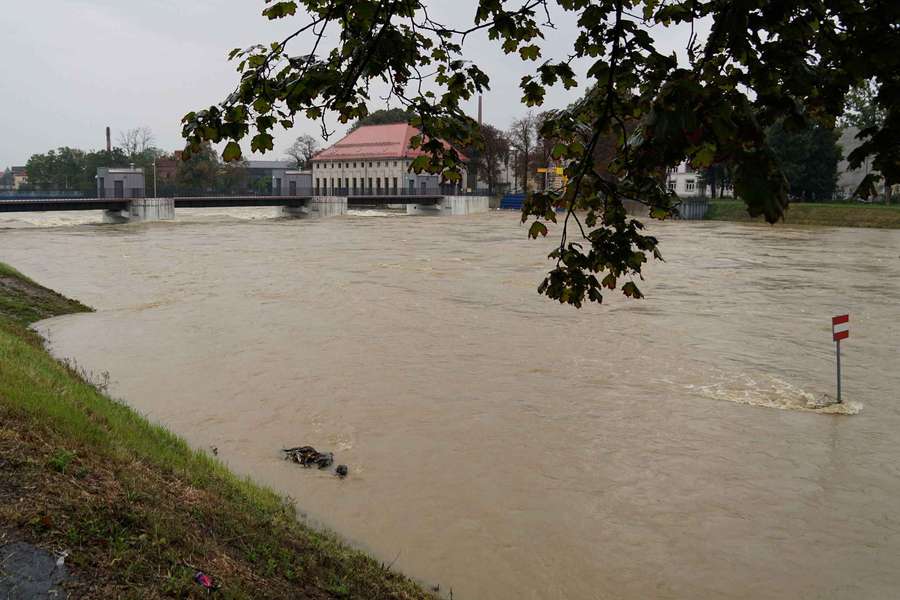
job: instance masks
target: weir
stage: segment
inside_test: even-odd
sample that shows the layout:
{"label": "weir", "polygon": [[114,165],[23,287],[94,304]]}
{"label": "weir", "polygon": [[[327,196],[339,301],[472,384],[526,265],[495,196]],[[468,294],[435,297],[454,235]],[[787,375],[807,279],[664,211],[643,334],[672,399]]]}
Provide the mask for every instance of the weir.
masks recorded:
{"label": "weir", "polygon": [[34,212],[100,210],[104,211],[104,221],[108,223],[147,222],[174,220],[176,208],[279,207],[281,216],[293,218],[321,218],[345,215],[350,205],[385,204],[389,206],[405,206],[409,215],[457,216],[489,212],[490,197],[486,195],[448,195],[423,189],[419,191],[406,190],[382,194],[366,193],[330,195],[250,196],[209,196],[156,198],[134,197],[130,198],[116,197],[85,198],[81,197],[0,199],[0,212]]}
{"label": "weir", "polygon": [[175,220],[175,203],[173,198],[141,198],[129,200],[125,209],[105,210],[104,221],[110,223],[123,223],[131,221],[141,222],[146,221],[154,221]]}
{"label": "weir", "polygon": [[428,203],[411,203],[406,205],[407,214],[419,216],[461,216],[488,212],[490,200],[489,196],[444,196],[436,202]]}

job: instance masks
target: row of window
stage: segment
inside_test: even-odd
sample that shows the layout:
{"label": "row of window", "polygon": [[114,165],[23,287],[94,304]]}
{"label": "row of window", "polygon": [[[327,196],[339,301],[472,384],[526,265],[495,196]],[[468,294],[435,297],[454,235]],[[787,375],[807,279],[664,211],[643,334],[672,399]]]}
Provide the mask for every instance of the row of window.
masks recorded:
{"label": "row of window", "polygon": [[[696,180],[689,179],[685,181],[685,191],[694,191],[697,189]],[[676,191],[677,183],[675,180],[668,180],[668,189],[671,191]],[[731,185],[721,185],[722,189],[727,190],[731,190]]]}
{"label": "row of window", "polygon": [[[366,182],[363,178],[343,178],[343,189],[350,189],[355,190],[359,189],[372,191],[384,189],[398,189],[398,177],[391,178],[392,182],[391,188],[388,187],[389,177],[384,177],[368,178],[368,187],[364,187]],[[325,190],[341,188],[341,177],[336,180],[333,178],[315,178],[315,188],[317,195],[323,187]]]}
{"label": "row of window", "polygon": [[[685,180],[685,191],[694,191],[696,188],[695,180]],[[668,180],[668,188],[671,192],[676,190],[676,181],[672,180]]]}
{"label": "row of window", "polygon": [[[345,163],[339,162],[337,163],[313,163],[313,168],[316,169],[339,168],[357,168],[357,162],[349,162]],[[378,167],[382,167],[382,161],[369,161],[368,166],[369,168]],[[385,167],[390,166],[397,167],[397,161],[383,161]],[[360,168],[365,167],[365,161],[358,162]],[[387,164],[390,162],[393,164]]]}

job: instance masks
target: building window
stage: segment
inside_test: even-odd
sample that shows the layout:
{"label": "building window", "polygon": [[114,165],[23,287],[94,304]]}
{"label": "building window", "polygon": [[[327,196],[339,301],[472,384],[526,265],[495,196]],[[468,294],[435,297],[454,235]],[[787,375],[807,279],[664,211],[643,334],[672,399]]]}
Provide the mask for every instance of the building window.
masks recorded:
{"label": "building window", "polygon": [[685,187],[686,191],[690,192],[695,190],[695,180],[690,179],[692,180],[686,180],[685,183]]}
{"label": "building window", "polygon": [[344,181],[344,188],[349,190],[350,182],[349,178],[345,178]]}
{"label": "building window", "polygon": [[318,194],[320,190],[320,180],[321,179],[317,178],[315,180],[315,188],[316,194]]}
{"label": "building window", "polygon": [[330,185],[329,189],[333,192],[334,188],[334,179],[333,176],[330,180]]}
{"label": "building window", "polygon": [[373,181],[371,177],[369,178],[368,179],[368,189],[371,191],[373,188]]}
{"label": "building window", "polygon": [[373,165],[374,164],[370,161],[368,166],[371,168]]}
{"label": "building window", "polygon": [[397,166],[397,161],[393,161],[393,162],[392,166],[395,167]]}
{"label": "building window", "polygon": [[357,187],[357,179],[355,176],[352,181],[353,182],[352,189],[355,191]]}
{"label": "building window", "polygon": [[392,182],[392,188],[396,194],[398,183],[397,177],[393,177]]}
{"label": "building window", "polygon": [[375,178],[376,186],[377,186],[377,190],[381,191],[381,178],[379,177],[380,178]]}
{"label": "building window", "polygon": [[668,189],[671,191],[675,191],[676,189],[676,182],[673,180],[669,180],[668,183]]}

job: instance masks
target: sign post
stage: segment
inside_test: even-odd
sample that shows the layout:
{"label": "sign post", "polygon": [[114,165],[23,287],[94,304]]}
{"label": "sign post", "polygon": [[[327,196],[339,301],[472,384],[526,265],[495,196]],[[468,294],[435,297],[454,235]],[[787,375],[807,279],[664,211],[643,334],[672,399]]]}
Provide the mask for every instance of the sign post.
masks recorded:
{"label": "sign post", "polygon": [[840,341],[849,337],[849,314],[832,317],[832,325],[833,339],[836,345],[836,362],[837,384],[837,403],[842,403],[841,384],[841,365],[840,360],[841,356],[840,349]]}

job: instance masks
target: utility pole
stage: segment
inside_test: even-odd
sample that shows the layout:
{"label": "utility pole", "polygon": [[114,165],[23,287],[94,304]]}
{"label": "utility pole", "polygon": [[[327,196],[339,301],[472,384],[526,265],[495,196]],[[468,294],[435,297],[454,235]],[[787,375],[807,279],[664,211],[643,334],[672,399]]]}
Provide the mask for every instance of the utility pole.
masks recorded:
{"label": "utility pole", "polygon": [[157,199],[157,167],[156,158],[153,161],[153,197]]}

